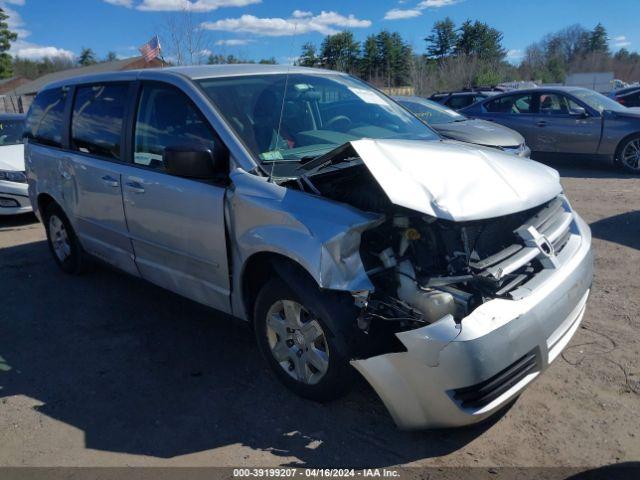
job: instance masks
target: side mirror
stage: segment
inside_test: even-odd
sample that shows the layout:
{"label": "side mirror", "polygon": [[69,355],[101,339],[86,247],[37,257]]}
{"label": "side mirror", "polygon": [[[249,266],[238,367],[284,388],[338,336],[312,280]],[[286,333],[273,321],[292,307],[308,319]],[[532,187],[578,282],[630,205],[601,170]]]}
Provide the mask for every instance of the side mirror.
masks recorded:
{"label": "side mirror", "polygon": [[580,118],[587,118],[588,114],[585,108],[577,106],[571,109],[571,115]]}
{"label": "side mirror", "polygon": [[201,145],[186,145],[182,146],[174,146],[166,147],[163,152],[163,162],[166,172],[181,177],[201,179],[209,179],[213,178],[222,171],[226,153],[214,150],[213,146]]}

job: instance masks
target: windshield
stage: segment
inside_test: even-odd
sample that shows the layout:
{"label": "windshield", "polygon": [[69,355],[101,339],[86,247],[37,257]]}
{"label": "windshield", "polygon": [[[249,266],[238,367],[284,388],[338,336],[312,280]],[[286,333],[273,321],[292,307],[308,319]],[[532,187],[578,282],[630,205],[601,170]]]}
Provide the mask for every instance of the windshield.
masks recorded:
{"label": "windshield", "polygon": [[[364,83],[347,76],[334,74],[287,74],[269,74],[263,75],[228,77],[202,80],[198,82],[240,138],[263,164],[306,161],[326,153],[347,142],[363,138],[434,140],[439,139],[437,134],[404,109]],[[286,96],[282,101],[286,84]]]}
{"label": "windshield", "polygon": [[24,120],[0,120],[0,146],[20,144],[23,143],[22,135],[23,135],[25,124]]}
{"label": "windshield", "polygon": [[466,120],[466,117],[438,103],[429,100],[417,98],[396,98],[396,100],[425,122],[429,124],[443,124],[457,122]]}
{"label": "windshield", "polygon": [[572,94],[592,108],[602,113],[604,110],[623,111],[627,108],[612,99],[592,90],[581,89],[571,91]]}

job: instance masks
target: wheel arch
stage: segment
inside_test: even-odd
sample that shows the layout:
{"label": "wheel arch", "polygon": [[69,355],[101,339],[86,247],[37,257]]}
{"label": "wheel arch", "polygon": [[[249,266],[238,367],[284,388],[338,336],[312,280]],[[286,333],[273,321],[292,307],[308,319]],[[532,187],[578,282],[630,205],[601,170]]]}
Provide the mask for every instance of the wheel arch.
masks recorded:
{"label": "wheel arch", "polygon": [[280,253],[268,251],[263,251],[252,254],[245,262],[242,269],[240,281],[241,289],[241,297],[246,317],[249,322],[253,322],[253,307],[258,294],[262,286],[276,275],[288,284],[294,275],[302,275],[319,288],[317,281],[313,276],[305,267],[295,260]]}
{"label": "wheel arch", "polygon": [[623,147],[630,139],[635,137],[640,138],[640,131],[636,131],[627,135],[620,140],[616,146],[613,161],[614,165],[618,166],[622,166],[622,163],[619,157]]}

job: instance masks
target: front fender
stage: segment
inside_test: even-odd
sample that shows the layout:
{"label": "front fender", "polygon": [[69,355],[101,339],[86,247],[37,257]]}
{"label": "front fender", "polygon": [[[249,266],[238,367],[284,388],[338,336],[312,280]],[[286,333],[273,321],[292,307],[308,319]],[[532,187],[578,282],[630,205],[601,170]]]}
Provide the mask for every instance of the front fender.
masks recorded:
{"label": "front fender", "polygon": [[373,289],[360,258],[359,247],[362,232],[380,223],[384,219],[379,215],[360,211],[350,206],[313,195],[283,187],[237,168],[231,175],[232,185],[227,194],[227,219],[232,253],[233,275],[233,292],[232,305],[236,316],[247,319],[242,300],[241,281],[247,261],[255,254],[267,252],[281,255],[290,258],[306,270],[321,288],[346,291],[367,290]]}

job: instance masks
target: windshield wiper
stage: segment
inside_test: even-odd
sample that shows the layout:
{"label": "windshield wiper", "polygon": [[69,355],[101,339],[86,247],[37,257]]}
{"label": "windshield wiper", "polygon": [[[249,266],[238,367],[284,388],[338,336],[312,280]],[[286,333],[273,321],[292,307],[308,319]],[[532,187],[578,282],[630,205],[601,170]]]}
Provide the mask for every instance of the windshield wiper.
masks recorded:
{"label": "windshield wiper", "polygon": [[310,175],[324,169],[339,163],[348,162],[359,160],[359,156],[358,156],[349,142],[348,142],[326,153],[304,163],[297,167],[296,171],[305,170],[305,175]]}

